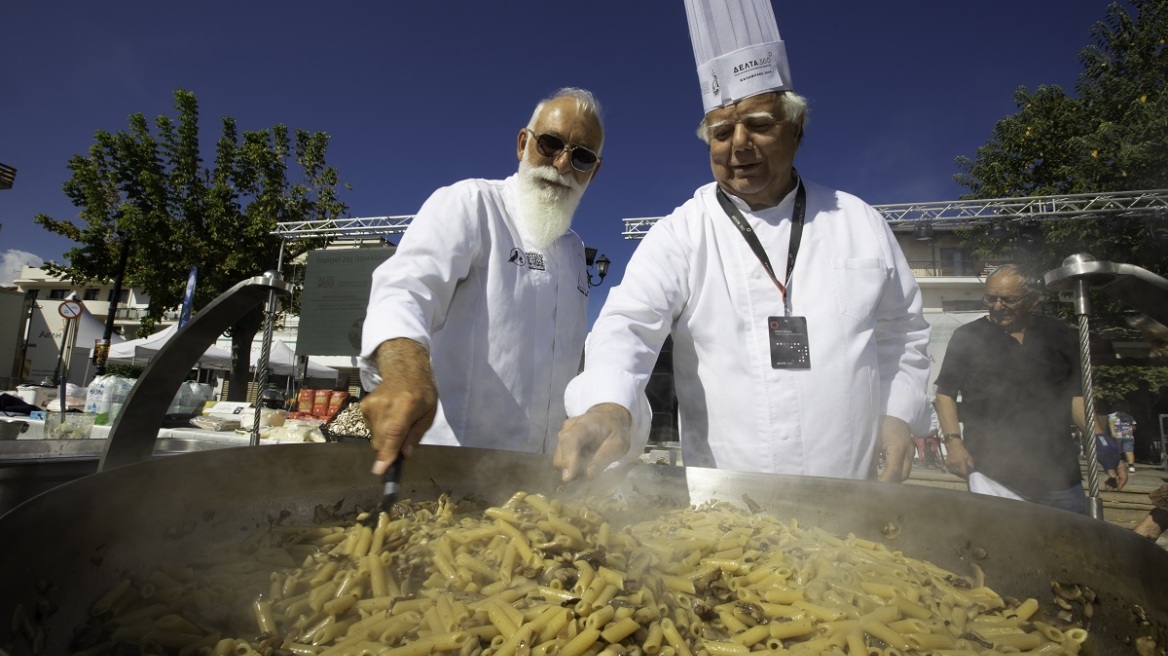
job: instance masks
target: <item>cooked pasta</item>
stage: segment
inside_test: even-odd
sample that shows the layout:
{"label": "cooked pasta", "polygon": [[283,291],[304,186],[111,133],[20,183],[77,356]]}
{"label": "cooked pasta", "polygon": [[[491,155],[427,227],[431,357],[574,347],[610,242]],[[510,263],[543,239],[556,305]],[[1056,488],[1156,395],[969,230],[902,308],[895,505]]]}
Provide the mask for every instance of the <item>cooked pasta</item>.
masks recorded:
{"label": "cooked pasta", "polygon": [[393,518],[381,513],[373,527],[362,521],[337,526],[279,527],[247,538],[246,544],[217,548],[187,568],[152,571],[139,580],[123,579],[93,605],[93,621],[73,648],[83,654],[113,653],[127,643],[155,645],[160,654],[369,654],[402,656],[742,656],[750,652],[863,654],[1008,653],[1033,650],[1051,654],[1078,654],[1087,632],[1042,618],[1037,599],[1011,605],[986,585],[980,569],[967,578],[856,536],[841,537],[721,503],[665,512],[651,520],[625,520],[628,508],[610,498],[577,505],[540,495],[517,493],[503,505],[472,513],[446,497],[430,502],[397,504]]}

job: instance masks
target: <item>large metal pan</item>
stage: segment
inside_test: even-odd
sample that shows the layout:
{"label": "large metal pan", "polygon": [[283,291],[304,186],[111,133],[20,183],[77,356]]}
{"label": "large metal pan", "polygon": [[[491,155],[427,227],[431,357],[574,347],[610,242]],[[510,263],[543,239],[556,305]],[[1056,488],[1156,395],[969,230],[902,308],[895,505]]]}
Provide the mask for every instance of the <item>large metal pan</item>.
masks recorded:
{"label": "large metal pan", "polygon": [[[46,600],[57,608],[47,619],[48,654],[65,653],[72,628],[81,624],[94,600],[123,576],[163,565],[182,565],[207,544],[244,531],[262,530],[274,522],[311,522],[315,506],[351,508],[375,505],[380,487],[369,473],[369,447],[357,443],[230,448],[153,460],[88,476],[49,491],[0,516],[0,645],[11,645],[13,655],[29,653],[27,646],[8,635],[9,619],[18,603],[30,611]],[[1101,599],[1091,626],[1091,654],[1132,653],[1130,638],[1151,634],[1161,647],[1168,644],[1168,555],[1130,532],[1095,520],[1038,506],[957,492],[870,482],[739,473],[658,465],[634,466],[613,491],[648,509],[664,504],[689,504],[718,499],[742,503],[744,495],[771,512],[839,534],[851,532],[965,575],[974,559],[987,573],[988,583],[1005,595],[1051,602],[1050,581],[1083,583],[1097,591]],[[561,489],[546,457],[486,450],[422,447],[404,470],[403,496],[430,499],[442,491],[499,502],[518,489],[568,495],[573,487]],[[881,531],[890,523],[899,527],[899,536],[890,540]],[[1139,625],[1140,608],[1150,623]]]}

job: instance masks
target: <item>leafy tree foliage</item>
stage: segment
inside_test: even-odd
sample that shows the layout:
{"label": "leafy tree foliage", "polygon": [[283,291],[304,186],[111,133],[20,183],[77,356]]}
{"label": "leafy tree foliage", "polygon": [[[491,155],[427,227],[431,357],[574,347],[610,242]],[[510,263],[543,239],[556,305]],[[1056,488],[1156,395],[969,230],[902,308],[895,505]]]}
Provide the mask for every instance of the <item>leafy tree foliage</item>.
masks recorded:
{"label": "leafy tree foliage", "polygon": [[[999,120],[989,141],[978,149],[975,158],[957,158],[960,173],[955,179],[971,191],[965,198],[991,198],[1129,191],[1168,188],[1168,102],[1168,0],[1133,0],[1108,6],[1104,19],[1091,29],[1094,43],[1079,54],[1083,68],[1076,85],[1077,97],[1068,95],[1059,86],[1041,86],[1032,92],[1020,87],[1014,97],[1019,112]],[[1158,235],[1168,228],[1168,215],[1126,218],[1074,219],[971,229],[963,234],[987,258],[1012,258],[1030,262],[1037,272],[1055,268],[1070,254],[1087,251],[1098,259],[1132,263],[1164,276],[1168,269],[1168,249]]]}
{"label": "leafy tree foliage", "polygon": [[1168,386],[1168,369],[1163,367],[1141,366],[1098,366],[1093,369],[1094,387],[1095,398],[1108,403],[1113,403],[1122,399],[1136,390],[1138,381],[1143,380],[1148,382],[1151,390],[1157,390],[1162,386]]}
{"label": "leafy tree foliage", "polygon": [[[99,129],[87,155],[74,155],[67,164],[72,177],[64,183],[64,191],[79,210],[80,224],[39,214],[36,223],[77,243],[67,254],[68,264],[49,263],[44,268],[77,282],[115,279],[122,245],[130,243],[126,282],[149,294],[147,327],[182,303],[189,268],[199,267],[194,307],[201,307],[238,282],[277,267],[281,240],[271,235],[277,222],[335,219],[348,208],[338,198],[338,172],[325,161],[329,136],[324,132],[292,131],[282,124],[266,130],[240,132],[233,118],[224,117],[212,167],[207,168],[200,154],[197,99],[192,92],[181,90],[174,92],[176,118],[162,115],[154,119],[154,131],[142,113],[130,115],[128,130],[111,133]],[[263,321],[262,308],[257,308],[231,327],[233,366],[229,395],[238,400],[246,394],[251,344]],[[322,243],[307,240],[290,243],[285,256],[292,257]]]}

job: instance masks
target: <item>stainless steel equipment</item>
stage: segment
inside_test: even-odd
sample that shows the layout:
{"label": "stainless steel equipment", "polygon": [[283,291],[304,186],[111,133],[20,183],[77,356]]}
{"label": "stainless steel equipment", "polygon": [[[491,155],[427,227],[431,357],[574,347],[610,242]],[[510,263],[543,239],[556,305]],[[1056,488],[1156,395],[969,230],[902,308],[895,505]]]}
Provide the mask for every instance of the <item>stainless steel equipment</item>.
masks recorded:
{"label": "stainless steel equipment", "polygon": [[[212,542],[246,531],[263,530],[274,522],[309,522],[316,506],[351,508],[376,506],[380,487],[368,470],[371,456],[367,444],[340,443],[227,449],[162,458],[95,474],[57,487],[0,517],[0,582],[0,645],[15,606],[51,602],[58,610],[47,619],[50,653],[65,653],[70,632],[86,618],[90,604],[121,577],[163,565],[182,565]],[[660,465],[637,465],[614,491],[650,512],[667,504],[691,504],[717,498],[742,504],[744,494],[779,517],[791,517],[838,534],[852,533],[964,574],[975,562],[985,570],[989,584],[1008,595],[1051,603],[1051,581],[1080,583],[1098,591],[1101,600],[1091,624],[1090,654],[1131,653],[1128,638],[1152,634],[1161,646],[1168,643],[1168,554],[1128,531],[1088,518],[1039,506],[960,492],[872,482],[741,473]],[[498,502],[520,489],[556,494],[560,483],[545,456],[464,448],[420,447],[404,471],[402,497],[431,499],[441,491]],[[891,522],[901,530],[894,540],[885,539],[882,529]],[[1139,625],[1137,606],[1151,623]],[[17,643],[13,656],[29,653]]]}

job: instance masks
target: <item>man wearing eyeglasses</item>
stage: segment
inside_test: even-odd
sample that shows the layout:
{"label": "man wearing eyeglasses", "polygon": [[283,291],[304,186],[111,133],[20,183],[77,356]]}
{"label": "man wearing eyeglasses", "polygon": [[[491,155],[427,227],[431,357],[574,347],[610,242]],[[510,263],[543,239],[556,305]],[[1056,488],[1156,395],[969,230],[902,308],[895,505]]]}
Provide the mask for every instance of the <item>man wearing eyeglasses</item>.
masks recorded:
{"label": "man wearing eyeglasses", "polygon": [[381,475],[401,452],[408,456],[419,441],[533,452],[549,452],[564,418],[563,391],[579,366],[586,330],[589,287],[582,240],[570,228],[576,206],[600,167],[603,132],[599,102],[587,91],[567,87],[540,103],[517,137],[518,172],[505,180],[464,180],[436,191],[417,212],[393,256],[375,271],[362,339],[361,374],[367,394],[360,404],[377,452],[373,472]]}
{"label": "man wearing eyeglasses", "polygon": [[[639,453],[652,419],[644,391],[664,340],[671,334],[683,464],[741,471],[861,478],[874,475],[881,449],[885,457],[884,480],[899,481],[907,476],[913,457],[909,422],[925,422],[928,326],[923,317],[920,291],[886,221],[861,199],[801,178],[792,164],[803,137],[807,102],[791,88],[783,44],[779,41],[769,0],[685,0],[706,113],[697,134],[707,144],[714,182],[699,188],[687,202],[652,227],[628,263],[622,283],[611,291],[590,335],[584,370],[565,393],[570,417],[561,433],[554,462],[565,479],[595,475],[612,461]],[[704,52],[712,43],[724,51]]]}
{"label": "man wearing eyeglasses", "polygon": [[1036,281],[1016,265],[1010,264],[996,268],[986,279],[984,301],[988,315],[957,328],[950,339],[936,384],[935,405],[947,452],[946,464],[950,471],[967,479],[974,470],[1003,485],[1027,500],[1083,514],[1088,513],[1079,464],[1079,446],[1072,437],[1072,422],[1085,435],[1085,413],[1083,402],[1077,332],[1060,320],[1033,313],[1039,299]]}

